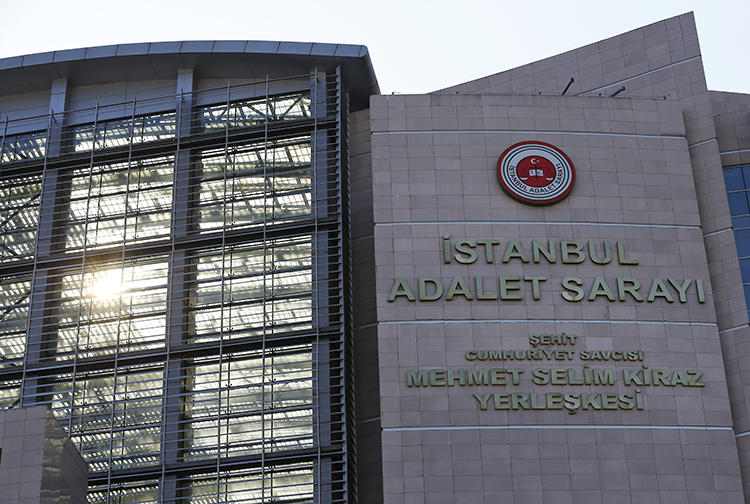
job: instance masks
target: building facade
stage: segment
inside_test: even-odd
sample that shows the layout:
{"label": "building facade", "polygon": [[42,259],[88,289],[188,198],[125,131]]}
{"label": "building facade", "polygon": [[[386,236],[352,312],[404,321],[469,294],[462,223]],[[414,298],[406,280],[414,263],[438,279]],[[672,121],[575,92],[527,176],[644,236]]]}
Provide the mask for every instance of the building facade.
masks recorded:
{"label": "building facade", "polygon": [[0,403],[6,409],[47,404],[89,466],[89,503],[320,502],[597,502],[750,502],[750,404],[745,398],[750,366],[748,192],[750,185],[750,95],[708,91],[692,14],[685,14],[509,71],[423,95],[380,95],[366,47],[275,42],[192,42],[137,44],[72,50],[0,60],[0,192]]}
{"label": "building facade", "polygon": [[7,504],[21,502],[33,502],[39,504],[78,503],[85,502],[88,485],[88,468],[65,431],[45,405],[38,405],[26,408],[13,408],[0,411],[0,490],[0,502]]}
{"label": "building facade", "polygon": [[0,262],[2,316],[0,399],[5,408],[47,404],[89,465],[89,502],[343,502],[354,493],[353,383],[348,367],[351,330],[347,128],[350,100],[360,104],[375,84],[364,48],[357,46],[189,42],[107,47],[6,60],[2,64],[2,250]]}
{"label": "building facade", "polygon": [[[375,462],[359,458],[360,494],[366,502],[595,502],[750,502],[748,379],[747,257],[745,169],[750,162],[750,95],[708,91],[693,15],[685,14],[524,66],[425,95],[372,96],[369,110],[353,113],[351,158],[354,193],[355,329],[358,373],[358,445],[383,456]],[[566,198],[545,206],[527,204],[507,193],[498,179],[505,168],[506,182],[520,192],[523,159],[512,157],[531,142],[537,145],[527,158],[561,150],[574,167],[575,181]]]}

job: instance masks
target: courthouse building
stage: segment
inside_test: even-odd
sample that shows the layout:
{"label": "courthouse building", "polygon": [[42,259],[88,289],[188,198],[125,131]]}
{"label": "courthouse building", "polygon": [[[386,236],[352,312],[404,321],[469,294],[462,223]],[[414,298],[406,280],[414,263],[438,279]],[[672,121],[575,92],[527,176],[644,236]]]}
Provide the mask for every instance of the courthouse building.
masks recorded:
{"label": "courthouse building", "polygon": [[381,95],[366,46],[290,42],[216,41],[129,44],[52,52],[0,59],[0,407],[9,411],[0,434],[0,504],[50,502],[42,475],[34,488],[24,474],[41,473],[40,457],[26,457],[23,409],[33,413],[39,434],[65,432],[88,466],[88,502],[127,504],[257,502],[515,503],[750,502],[750,202],[750,95],[707,90],[693,14],[685,14],[528,65],[423,95]]}

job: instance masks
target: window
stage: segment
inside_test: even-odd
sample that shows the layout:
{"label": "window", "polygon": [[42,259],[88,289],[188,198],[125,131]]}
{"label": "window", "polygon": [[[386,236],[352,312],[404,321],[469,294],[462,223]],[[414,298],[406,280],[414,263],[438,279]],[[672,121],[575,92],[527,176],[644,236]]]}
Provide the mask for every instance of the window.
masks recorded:
{"label": "window", "polygon": [[[275,86],[280,90],[270,95],[195,108],[180,115],[164,108],[179,101],[173,96],[153,100],[134,113],[141,103],[73,112],[72,126],[59,129],[62,154],[45,160],[47,131],[3,138],[2,163],[25,160],[29,165],[0,179],[0,408],[47,403],[89,465],[89,503],[310,502],[318,490],[322,501],[345,501],[347,466],[344,334],[345,222],[342,212],[342,129],[336,108],[341,87],[333,73],[320,81],[306,76],[242,89],[240,95]],[[313,81],[332,102],[313,107],[309,85]],[[179,125],[179,117],[192,117],[192,131]],[[49,160],[55,176],[41,182]],[[313,109],[320,115],[321,129],[311,119]]]}
{"label": "window", "polygon": [[728,167],[723,170],[736,244],[748,312],[750,317],[750,199],[750,166]]}

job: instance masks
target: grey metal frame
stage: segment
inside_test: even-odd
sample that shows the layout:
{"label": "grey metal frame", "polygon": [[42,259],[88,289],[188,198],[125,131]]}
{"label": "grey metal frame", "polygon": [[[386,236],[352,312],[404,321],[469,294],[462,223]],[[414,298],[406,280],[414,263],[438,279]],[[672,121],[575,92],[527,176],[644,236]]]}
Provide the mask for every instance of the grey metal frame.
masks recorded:
{"label": "grey metal frame", "polygon": [[[0,264],[0,278],[26,270],[31,276],[31,296],[23,365],[0,367],[0,388],[20,381],[20,404],[55,403],[55,376],[71,376],[71,394],[75,392],[78,377],[86,382],[89,372],[110,370],[113,385],[109,416],[109,469],[91,472],[92,502],[99,502],[98,495],[106,495],[107,502],[116,501],[117,487],[158,481],[158,502],[190,502],[185,486],[196,473],[215,480],[215,502],[223,502],[226,485],[232,474],[257,468],[260,475],[260,501],[280,497],[265,495],[274,468],[311,463],[314,485],[309,498],[290,498],[287,502],[353,502],[356,497],[348,479],[353,472],[351,417],[351,382],[348,378],[347,338],[349,334],[348,179],[345,96],[339,68],[333,74],[313,70],[308,78],[312,117],[270,120],[275,88],[287,90],[299,77],[275,80],[266,77],[263,83],[266,114],[262,124],[232,128],[229,119],[234,87],[226,85],[226,126],[223,131],[201,131],[194,126],[198,99],[191,70],[179,72],[176,96],[162,98],[162,102],[174,101],[175,138],[140,143],[133,140],[139,102],[130,103],[130,139],[124,147],[96,148],[100,106],[93,110],[93,141],[90,153],[66,151],[74,118],[87,117],[84,111],[49,112],[45,157],[0,164],[0,178],[14,173],[39,171],[43,176],[34,257]],[[117,331],[113,355],[102,351],[96,357],[79,357],[79,339],[71,360],[56,360],[57,315],[63,276],[77,270],[80,279],[79,298],[84,299],[84,275],[98,265],[119,265],[121,284],[126,264],[158,254],[168,257],[168,284],[165,305],[165,342],[161,348],[132,351],[121,345],[124,295],[119,291]],[[267,364],[265,355],[281,345],[307,345],[311,348],[312,448],[283,450],[266,441],[266,420],[261,420],[262,448],[259,453],[233,457],[222,457],[223,366],[250,349],[262,351],[260,419],[266,419],[266,395],[277,396],[273,364]],[[229,179],[230,149],[248,142],[262,143],[264,151],[263,180],[269,181],[269,143],[296,136],[308,136],[311,147],[311,216],[277,223],[267,217],[268,203],[263,203],[264,222],[237,230],[228,221],[228,193],[236,178]],[[135,368],[149,365],[163,368],[159,462],[113,470],[116,433],[117,380]],[[127,242],[132,167],[138,158],[168,153],[174,157],[170,235],[147,243]],[[273,265],[267,264],[270,242],[286,236],[311,236],[311,310],[310,329],[277,330],[270,303],[277,297]],[[218,358],[218,391],[216,456],[211,460],[187,461],[183,456],[186,390],[183,378],[195,358],[209,356]],[[241,243],[261,243],[263,256],[262,291],[263,323],[259,333],[228,339],[224,312],[231,306],[227,294],[229,250]],[[118,246],[89,248],[87,237],[94,165],[119,159],[127,165],[122,244]],[[217,341],[195,344],[187,336],[191,289],[196,277],[196,252],[218,248],[221,252],[220,329]],[[197,183],[195,156],[210,147],[224,148],[223,193],[224,224],[218,232],[196,230]],[[71,168],[88,167],[89,189],[82,250],[65,250],[61,212],[68,206]],[[55,83],[55,107],[65,100],[66,83]],[[62,421],[72,435],[74,395],[70,396],[70,415]],[[274,187],[264,182],[262,201],[273,201]],[[80,334],[83,304],[79,301],[76,334]],[[5,120],[0,153],[10,129]],[[275,433],[273,414],[268,427]]]}

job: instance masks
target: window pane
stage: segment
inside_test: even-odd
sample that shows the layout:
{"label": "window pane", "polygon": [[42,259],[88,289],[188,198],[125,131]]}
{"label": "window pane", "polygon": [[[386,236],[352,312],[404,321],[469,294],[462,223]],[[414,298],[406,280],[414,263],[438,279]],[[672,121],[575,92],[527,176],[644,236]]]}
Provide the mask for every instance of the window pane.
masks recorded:
{"label": "window pane", "polygon": [[313,464],[309,462],[300,462],[293,465],[277,465],[269,466],[264,469],[249,469],[233,471],[231,475],[222,475],[219,479],[215,476],[192,476],[184,482],[181,491],[183,498],[181,502],[185,504],[224,503],[299,503],[318,502],[313,493],[314,489]]}
{"label": "window pane", "polygon": [[0,368],[23,365],[24,350],[26,342],[26,329],[28,322],[29,299],[31,290],[31,274],[0,278]]}
{"label": "window pane", "polygon": [[229,229],[243,227],[264,222],[275,223],[310,217],[311,209],[310,143],[308,138],[274,142],[268,146],[262,143],[231,149],[226,154],[223,149],[203,151],[200,162],[201,180],[200,193],[199,226],[201,230],[209,231],[225,227]]}
{"label": "window pane", "polygon": [[221,333],[225,339],[242,337],[264,331],[269,334],[310,328],[312,319],[312,261],[310,236],[302,236],[288,239],[268,241],[265,247],[260,243],[250,244],[225,250],[223,255],[220,251],[206,251],[197,258],[197,273],[191,292],[193,299],[191,306],[193,326],[190,330],[194,342],[216,340]]}
{"label": "window pane", "polygon": [[41,190],[41,176],[35,175],[22,177],[8,177],[0,179],[0,262],[33,257],[38,218]]}
{"label": "window pane", "polygon": [[0,160],[1,163],[40,158],[44,157],[46,151],[47,131],[27,133],[16,135],[10,135],[5,137]]}
{"label": "window pane", "polygon": [[[730,168],[727,168],[723,170],[724,177],[727,191],[731,191],[742,190],[746,189],[743,180],[742,173],[742,169],[739,167],[734,167]],[[750,181],[750,177],[748,180]]]}
{"label": "window pane", "polygon": [[747,192],[741,191],[743,192],[732,193],[728,194],[728,199],[730,208],[730,212],[732,216],[739,215],[746,215],[750,212],[748,208],[747,196]]}
{"label": "window pane", "polygon": [[58,359],[69,359],[74,352],[81,358],[142,349],[163,347],[165,334],[165,319],[168,264],[165,257],[147,260],[127,261],[122,268],[118,263],[90,265],[85,270],[82,283],[80,272],[73,272],[62,277],[59,326],[56,343]]}
{"label": "window pane", "polygon": [[190,412],[186,419],[185,431],[190,434],[186,439],[185,459],[194,459],[221,456],[235,456],[289,449],[301,449],[313,446],[312,383],[312,359],[311,344],[301,346],[269,348],[233,356],[232,360],[211,358],[199,359],[184,378],[190,392],[185,398],[186,410]]}
{"label": "window pane", "polygon": [[171,223],[173,155],[125,162],[101,165],[79,169],[74,172],[71,184],[71,195],[66,232],[67,250],[100,248],[110,246],[120,246],[124,243],[136,242],[140,243],[169,236]]}
{"label": "window pane", "polygon": [[71,127],[64,135],[68,138],[72,138],[72,149],[76,152],[128,146],[131,142],[134,144],[174,138],[175,134],[176,116],[173,111],[159,114],[114,120],[100,121],[95,124],[88,124]]}
{"label": "window pane", "polygon": [[735,232],[735,239],[739,257],[750,257],[750,230],[739,230]]}
{"label": "window pane", "polygon": [[204,131],[217,129],[259,126],[269,122],[274,122],[310,118],[310,97],[308,91],[286,95],[255,98],[216,105],[202,108],[199,114],[199,128]]}
{"label": "window pane", "polygon": [[158,463],[160,447],[161,417],[163,388],[163,367],[138,368],[125,366],[118,368],[116,376],[111,370],[77,374],[75,381],[69,373],[47,383],[53,394],[52,410],[60,423],[69,430],[70,437],[91,469],[97,471]]}

